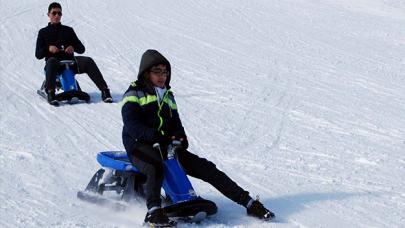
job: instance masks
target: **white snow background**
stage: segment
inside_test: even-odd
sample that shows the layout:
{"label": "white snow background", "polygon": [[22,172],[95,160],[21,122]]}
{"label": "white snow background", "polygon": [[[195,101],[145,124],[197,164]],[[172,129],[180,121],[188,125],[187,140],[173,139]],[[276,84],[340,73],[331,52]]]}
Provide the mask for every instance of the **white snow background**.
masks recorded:
{"label": "white snow background", "polygon": [[108,150],[123,150],[121,135],[122,124],[119,101],[130,82],[135,79],[142,53],[148,49],[157,49],[172,62],[172,84],[182,120],[189,138],[191,151],[212,161],[254,196],[258,195],[267,207],[276,213],[278,219],[272,223],[265,223],[245,215],[245,210],[202,181],[191,179],[195,189],[200,195],[217,203],[219,213],[201,224],[178,224],[182,227],[405,227],[405,2],[400,0],[235,0],[189,1],[173,0],[61,1],[63,12],[62,23],[73,28],[86,47],[85,55],[94,58],[110,87],[116,103],[107,105],[101,101],[99,91],[86,75],[77,75],[81,87],[91,95],[92,103],[51,107],[35,93],[44,79],[43,71],[44,61],[34,57],[37,31],[48,24],[47,9],[50,1],[30,0],[15,1],[0,0],[0,227],[141,227],[146,210],[144,203],[134,204],[129,211],[119,212],[80,201],[76,197],[76,191],[83,190],[99,166],[95,158],[98,152]]}

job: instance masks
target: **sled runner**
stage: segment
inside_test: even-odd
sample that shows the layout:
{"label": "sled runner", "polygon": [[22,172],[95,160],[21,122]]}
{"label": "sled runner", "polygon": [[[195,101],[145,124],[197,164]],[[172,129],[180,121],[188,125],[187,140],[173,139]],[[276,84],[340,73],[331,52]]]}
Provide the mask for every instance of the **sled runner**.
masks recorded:
{"label": "sled runner", "polygon": [[[99,169],[92,178],[84,191],[79,191],[77,195],[79,199],[98,204],[109,204],[118,209],[125,209],[117,203],[110,204],[107,199],[101,196],[108,191],[117,193],[123,201],[128,201],[134,197],[144,197],[144,192],[143,187],[146,177],[137,170],[130,162],[125,151],[108,151],[98,153],[97,160],[103,168]],[[164,201],[164,209],[168,217],[193,222],[198,222],[217,212],[217,208],[214,202],[204,199],[196,194],[187,176],[176,158],[175,151],[180,142],[175,141],[168,149],[168,159],[164,161],[164,176],[163,187],[165,194]]]}
{"label": "sled runner", "polygon": [[[55,98],[59,101],[65,101],[71,104],[76,103],[80,101],[90,102],[90,96],[86,93],[82,91],[78,83],[75,79],[75,74],[70,67],[74,65],[76,61],[70,60],[63,60],[59,63],[64,68],[61,74],[57,75],[56,80],[56,90],[62,90],[62,92],[56,94]],[[46,84],[44,80],[41,87],[37,92],[41,96],[47,100]]]}

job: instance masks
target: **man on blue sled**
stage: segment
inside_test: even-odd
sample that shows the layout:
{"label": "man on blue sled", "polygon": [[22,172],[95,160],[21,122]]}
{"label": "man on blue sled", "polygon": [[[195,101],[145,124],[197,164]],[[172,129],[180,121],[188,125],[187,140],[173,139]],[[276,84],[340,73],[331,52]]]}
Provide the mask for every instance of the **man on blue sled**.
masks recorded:
{"label": "man on blue sled", "polygon": [[[177,158],[187,174],[209,183],[231,200],[247,208],[247,214],[266,221],[272,219],[276,216],[257,200],[252,199],[248,192],[240,187],[223,172],[218,169],[215,164],[188,151],[188,141],[177,110],[177,106],[170,86],[171,72],[171,66],[168,60],[156,50],[148,50],[143,54],[140,64],[137,81],[133,82],[123,96],[122,116],[124,125],[122,137],[124,145],[131,163],[142,173],[146,176],[145,188],[146,202],[148,210],[144,221],[155,227],[166,227],[175,226],[175,221],[170,220],[161,205],[160,193],[164,176],[163,162],[167,156],[166,148],[174,140],[181,141],[181,149],[177,150]],[[158,151],[152,147],[157,142],[163,150]]]}
{"label": "man on blue sled", "polygon": [[48,102],[52,105],[58,105],[58,101],[55,95],[56,77],[63,70],[63,66],[61,66],[60,61],[65,60],[73,60],[75,64],[72,67],[74,73],[78,74],[83,73],[87,73],[91,79],[96,85],[101,92],[102,100],[107,103],[111,103],[113,101],[108,87],[98,67],[92,58],[84,56],[74,56],[74,52],[81,54],[86,50],[81,41],[80,41],[72,28],[61,24],[62,8],[59,3],[53,2],[48,6],[48,13],[49,21],[48,25],[39,31],[36,43],[36,50],[35,55],[37,59],[41,59],[45,58],[46,63],[45,68],[46,79],[45,80],[44,86]]}

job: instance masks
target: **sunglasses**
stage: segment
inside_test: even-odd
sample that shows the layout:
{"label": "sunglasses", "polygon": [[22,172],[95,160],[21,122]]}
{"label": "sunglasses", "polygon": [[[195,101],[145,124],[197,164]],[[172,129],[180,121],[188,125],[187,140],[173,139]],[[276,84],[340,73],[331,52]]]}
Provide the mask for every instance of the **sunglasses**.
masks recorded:
{"label": "sunglasses", "polygon": [[61,16],[62,16],[62,12],[60,11],[54,11],[50,13],[54,16],[58,15]]}
{"label": "sunglasses", "polygon": [[170,74],[168,70],[167,69],[157,68],[153,68],[149,71],[155,74],[162,75],[168,75]]}

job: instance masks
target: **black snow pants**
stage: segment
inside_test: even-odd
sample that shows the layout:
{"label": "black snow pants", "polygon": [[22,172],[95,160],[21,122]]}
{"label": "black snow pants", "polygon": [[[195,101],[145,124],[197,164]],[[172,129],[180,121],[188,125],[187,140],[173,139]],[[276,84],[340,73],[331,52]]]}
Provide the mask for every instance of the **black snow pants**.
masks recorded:
{"label": "black snow pants", "polygon": [[[223,172],[216,168],[216,165],[204,158],[201,158],[194,154],[193,154],[186,150],[177,151],[177,156],[180,163],[184,169],[187,175],[197,178],[209,183],[222,193],[224,195],[238,204],[245,204],[244,200],[245,200],[249,193],[240,187]],[[155,150],[150,144],[136,143],[133,150],[128,153],[129,158],[133,165],[142,173],[146,176],[145,188],[146,202],[148,209],[157,206],[161,206],[161,201],[160,194],[164,176],[163,172],[164,170],[162,156],[159,151]],[[162,148],[163,158],[167,158],[167,153],[164,147]]]}
{"label": "black snow pants", "polygon": [[[87,73],[91,80],[93,81],[100,91],[107,89],[108,87],[98,67],[92,58],[84,56],[78,56],[74,58],[77,63],[71,68],[76,74]],[[46,62],[45,68],[46,80],[46,86],[47,90],[55,90],[56,78],[57,74],[61,73],[64,67],[59,65],[60,60],[54,57],[50,57]]]}

